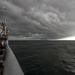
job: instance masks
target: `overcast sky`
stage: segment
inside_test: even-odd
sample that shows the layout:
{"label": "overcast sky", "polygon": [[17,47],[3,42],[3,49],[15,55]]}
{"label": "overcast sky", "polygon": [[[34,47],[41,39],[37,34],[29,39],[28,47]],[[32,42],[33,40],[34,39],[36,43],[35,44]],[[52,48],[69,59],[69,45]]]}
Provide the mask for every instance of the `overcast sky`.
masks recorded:
{"label": "overcast sky", "polygon": [[4,13],[4,17],[8,26],[10,31],[9,34],[11,36],[23,36],[30,39],[52,39],[56,38],[54,39],[61,38],[71,36],[75,36],[75,0],[0,0],[0,7],[6,7],[7,9]]}

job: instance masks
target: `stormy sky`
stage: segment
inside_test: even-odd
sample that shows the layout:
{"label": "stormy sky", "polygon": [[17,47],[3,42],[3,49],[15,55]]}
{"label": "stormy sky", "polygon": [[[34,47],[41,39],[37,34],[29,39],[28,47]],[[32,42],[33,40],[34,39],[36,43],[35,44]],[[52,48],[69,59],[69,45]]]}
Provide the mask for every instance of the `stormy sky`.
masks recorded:
{"label": "stormy sky", "polygon": [[23,37],[22,36],[29,39],[55,39],[71,36],[75,36],[75,0],[0,0],[0,7],[5,7],[8,9],[3,13],[4,15],[3,17],[6,21],[7,26],[8,24],[9,31],[9,35],[12,36],[19,36]]}

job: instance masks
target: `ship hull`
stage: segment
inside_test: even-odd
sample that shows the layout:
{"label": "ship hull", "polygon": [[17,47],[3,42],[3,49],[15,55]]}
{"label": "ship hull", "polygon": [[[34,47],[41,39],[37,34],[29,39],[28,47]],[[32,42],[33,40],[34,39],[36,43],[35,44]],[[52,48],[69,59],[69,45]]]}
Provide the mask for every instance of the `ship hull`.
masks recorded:
{"label": "ship hull", "polygon": [[24,74],[16,58],[14,54],[9,46],[7,46],[7,47],[6,51],[7,49],[6,58],[5,65],[3,75],[24,75]]}

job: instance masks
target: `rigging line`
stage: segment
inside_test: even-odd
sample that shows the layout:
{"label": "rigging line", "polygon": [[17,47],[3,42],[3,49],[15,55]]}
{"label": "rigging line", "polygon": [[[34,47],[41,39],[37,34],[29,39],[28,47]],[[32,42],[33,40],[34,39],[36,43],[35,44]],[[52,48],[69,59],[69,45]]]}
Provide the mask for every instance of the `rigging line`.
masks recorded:
{"label": "rigging line", "polygon": [[4,10],[8,10],[4,7],[2,8],[1,6],[0,9],[0,17],[2,24],[3,22],[4,21],[5,24],[4,18],[3,20],[3,9]]}

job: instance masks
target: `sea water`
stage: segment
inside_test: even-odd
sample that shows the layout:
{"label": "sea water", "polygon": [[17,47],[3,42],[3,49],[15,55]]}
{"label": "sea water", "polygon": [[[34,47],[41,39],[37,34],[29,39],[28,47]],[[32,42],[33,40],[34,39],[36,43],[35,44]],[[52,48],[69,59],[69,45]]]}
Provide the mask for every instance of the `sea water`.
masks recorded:
{"label": "sea water", "polygon": [[45,41],[41,40],[43,41],[39,40],[33,41],[34,40],[28,41],[30,40],[26,41],[18,41],[14,40],[16,41],[9,41],[9,44],[12,50],[16,56],[18,61],[21,66],[22,70],[24,71],[25,75],[75,75],[75,41],[47,41],[43,40]]}

